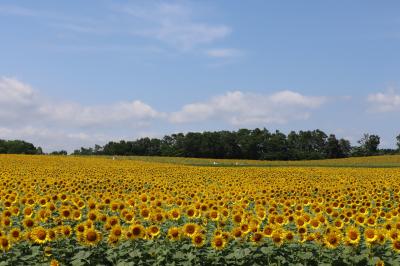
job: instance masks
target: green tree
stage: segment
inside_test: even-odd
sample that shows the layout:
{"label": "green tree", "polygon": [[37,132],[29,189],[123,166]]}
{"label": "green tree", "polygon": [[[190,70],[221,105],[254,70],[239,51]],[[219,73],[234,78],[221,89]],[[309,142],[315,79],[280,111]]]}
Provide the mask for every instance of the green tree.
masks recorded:
{"label": "green tree", "polygon": [[396,137],[397,143],[396,143],[398,151],[400,151],[400,134]]}
{"label": "green tree", "polygon": [[360,145],[361,150],[365,156],[373,155],[378,153],[378,147],[380,143],[380,137],[377,135],[364,134],[363,136],[358,142]]}
{"label": "green tree", "polygon": [[327,158],[338,158],[342,157],[342,153],[341,148],[339,142],[334,134],[330,134],[327,140],[326,149],[326,154]]}

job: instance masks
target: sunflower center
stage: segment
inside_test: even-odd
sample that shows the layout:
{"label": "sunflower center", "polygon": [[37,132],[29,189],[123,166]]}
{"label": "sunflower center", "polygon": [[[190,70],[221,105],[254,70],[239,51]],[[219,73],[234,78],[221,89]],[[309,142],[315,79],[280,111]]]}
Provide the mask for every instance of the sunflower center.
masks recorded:
{"label": "sunflower center", "polygon": [[91,231],[87,233],[87,240],[91,242],[93,242],[97,240],[97,236],[96,232]]}

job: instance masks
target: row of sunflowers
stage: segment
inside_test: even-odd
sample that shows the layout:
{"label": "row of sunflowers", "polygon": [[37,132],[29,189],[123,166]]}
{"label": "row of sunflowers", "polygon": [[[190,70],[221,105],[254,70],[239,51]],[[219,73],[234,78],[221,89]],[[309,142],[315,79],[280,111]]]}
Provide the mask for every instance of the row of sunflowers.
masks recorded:
{"label": "row of sunflowers", "polygon": [[345,168],[253,167],[243,168],[229,167],[221,168],[189,166],[100,158],[1,155],[0,160],[0,249],[0,265],[223,265],[227,264],[246,265],[333,265],[400,265],[400,169]]}

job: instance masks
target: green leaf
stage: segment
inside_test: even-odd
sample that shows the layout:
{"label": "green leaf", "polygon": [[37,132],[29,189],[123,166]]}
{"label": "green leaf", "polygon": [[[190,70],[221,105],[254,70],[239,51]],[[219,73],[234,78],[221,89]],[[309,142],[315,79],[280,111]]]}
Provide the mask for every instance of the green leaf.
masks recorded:
{"label": "green leaf", "polygon": [[138,250],[134,250],[130,252],[129,255],[130,257],[134,258],[141,257],[142,253]]}
{"label": "green leaf", "polygon": [[261,247],[260,251],[264,254],[267,255],[272,255],[273,253],[273,248],[271,247]]}
{"label": "green leaf", "polygon": [[74,259],[76,260],[72,260],[71,263],[72,266],[81,266],[85,265],[85,262],[83,260],[79,259]]}
{"label": "green leaf", "polygon": [[182,251],[177,251],[173,256],[173,258],[179,260],[185,258],[185,253],[181,252]]}
{"label": "green leaf", "polygon": [[91,252],[87,251],[80,251],[74,255],[72,259],[73,260],[78,259],[83,260],[88,258],[89,256],[90,258]]}

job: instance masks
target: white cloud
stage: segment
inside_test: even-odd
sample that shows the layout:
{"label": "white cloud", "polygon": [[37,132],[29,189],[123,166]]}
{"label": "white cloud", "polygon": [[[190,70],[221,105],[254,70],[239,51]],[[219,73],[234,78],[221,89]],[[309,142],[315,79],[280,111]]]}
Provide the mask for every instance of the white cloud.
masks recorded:
{"label": "white cloud", "polygon": [[[84,105],[74,102],[56,102],[47,100],[37,91],[29,85],[14,78],[0,77],[0,138],[15,139],[25,139],[43,147],[48,151],[61,148],[71,150],[78,147],[104,143],[111,140],[128,139],[140,137],[141,132],[155,132],[155,128],[160,127],[160,123],[167,127],[183,123],[205,122],[205,125],[216,121],[236,126],[264,126],[272,123],[281,124],[296,120],[308,119],[312,110],[321,106],[326,101],[324,97],[305,96],[296,92],[285,90],[270,94],[255,94],[236,91],[213,97],[207,101],[188,104],[184,105],[180,111],[168,113],[158,111],[149,105],[139,100],[128,101],[99,105]],[[163,133],[158,131],[157,135]]]}
{"label": "white cloud", "polygon": [[[106,15],[101,19],[93,17],[90,15],[84,17],[61,13],[49,12],[45,10],[40,10],[29,9],[15,5],[0,5],[0,14],[37,18],[45,21],[44,25],[49,26],[59,31],[57,35],[78,36],[86,39],[88,35],[124,36],[125,38],[140,37],[154,42],[158,45],[162,43],[181,51],[188,51],[203,45],[209,45],[230,35],[232,31],[230,27],[222,23],[211,23],[207,22],[207,12],[202,12],[198,9],[203,5],[196,5],[186,2],[161,2],[145,1],[123,4],[110,4],[106,6]],[[81,51],[93,47],[93,51],[97,51],[106,49],[109,51],[116,50],[115,47],[123,47],[123,43],[100,43],[90,44],[90,40],[84,44],[74,44],[75,50]],[[227,57],[229,53],[237,53],[232,49],[225,49],[225,51],[216,49],[215,51],[211,50],[209,57],[214,55],[218,57]],[[71,47],[72,44],[68,45],[65,38],[62,43],[55,46],[55,50],[64,47]],[[136,49],[130,41],[128,45],[124,45],[130,49]],[[150,44],[144,44],[145,48]],[[121,38],[113,38],[116,40]],[[200,14],[205,15],[200,17]]]}
{"label": "white cloud", "polygon": [[34,95],[33,89],[28,85],[21,82],[14,78],[4,77],[0,77],[0,103],[2,105],[11,103],[14,105],[29,105],[33,101]]}
{"label": "white cloud", "polygon": [[0,14],[18,16],[35,16],[39,15],[34,11],[29,9],[17,6],[11,5],[0,5]]}
{"label": "white cloud", "polygon": [[101,106],[85,106],[75,103],[62,103],[57,105],[51,104],[43,104],[38,110],[40,114],[54,121],[68,123],[77,126],[87,127],[94,126],[109,126],[118,123],[127,122],[131,125],[144,125],[144,122],[150,119],[160,118],[164,114],[159,113],[150,106],[138,100],[130,102],[122,102],[114,104]]}
{"label": "white cloud", "polygon": [[114,133],[118,135],[118,133],[121,129],[132,132],[139,131],[150,126],[152,122],[158,119],[162,119],[166,115],[155,110],[149,105],[138,100],[114,103],[107,105],[100,105],[86,106],[78,103],[68,102],[51,102],[46,100],[36,91],[29,85],[22,82],[14,78],[6,77],[0,77],[0,126],[0,138],[15,139],[23,139],[34,142],[35,144],[44,146],[48,149],[53,148],[68,148],[79,147],[82,145],[92,145],[98,141],[104,142],[107,140],[115,139]]}
{"label": "white cloud", "polygon": [[219,49],[210,49],[205,51],[205,54],[210,57],[219,58],[228,58],[237,57],[243,54],[239,51],[240,50],[229,48],[221,48]]}
{"label": "white cloud", "polygon": [[169,118],[172,123],[186,123],[203,121],[208,120],[221,120],[233,125],[238,126],[267,124],[274,123],[283,124],[293,120],[302,120],[307,119],[310,115],[310,110],[317,108],[323,104],[326,99],[322,97],[305,96],[295,92],[285,90],[269,95],[256,94],[248,93],[244,93],[240,91],[229,92],[223,95],[212,97],[209,101],[190,104],[184,106],[181,111],[172,113]]}
{"label": "white cloud", "polygon": [[395,90],[391,89],[389,89],[389,90],[385,92],[381,92],[373,94],[368,95],[367,100],[367,101],[373,105],[370,108],[371,111],[376,112],[385,112],[400,111],[400,94],[396,94]]}
{"label": "white cloud", "polygon": [[148,22],[140,29],[133,27],[131,32],[135,35],[140,35],[156,39],[184,50],[188,50],[202,44],[208,44],[220,39],[224,38],[232,32],[231,28],[225,25],[218,25],[195,21],[192,18],[193,14],[192,10],[187,6],[175,3],[158,3],[153,5],[137,6],[125,6],[119,9],[134,18],[141,20],[141,23]]}
{"label": "white cloud", "polygon": [[77,127],[106,126],[111,126],[120,123],[127,123],[131,126],[139,126],[144,125],[150,119],[161,118],[164,114],[158,112],[148,105],[138,100],[127,102],[123,102],[107,105],[84,106],[78,103],[58,102],[60,103],[49,102],[39,97],[32,87],[14,78],[4,77],[0,77],[0,104],[3,106],[0,109],[0,122],[18,119],[19,122],[29,119],[36,119],[40,121],[45,121],[49,123],[67,124]]}

